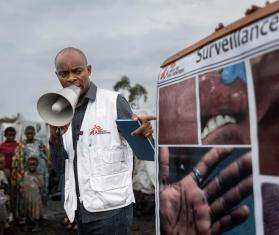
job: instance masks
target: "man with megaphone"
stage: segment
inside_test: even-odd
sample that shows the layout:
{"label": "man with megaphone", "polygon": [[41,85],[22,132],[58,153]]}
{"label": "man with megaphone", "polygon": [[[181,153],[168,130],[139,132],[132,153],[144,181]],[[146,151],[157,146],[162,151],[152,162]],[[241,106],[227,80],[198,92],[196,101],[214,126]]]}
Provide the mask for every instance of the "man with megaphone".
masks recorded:
{"label": "man with megaphone", "polygon": [[132,185],[133,153],[126,141],[119,134],[115,121],[117,119],[132,119],[141,121],[141,126],[133,134],[148,137],[152,136],[152,128],[149,121],[157,118],[151,116],[137,117],[131,110],[130,106],[123,96],[115,92],[97,88],[94,83],[90,82],[91,66],[87,64],[87,59],[84,53],[78,49],[70,47],[62,50],[55,57],[56,74],[61,84],[64,89],[39,100],[38,105],[38,110],[41,115],[51,126],[50,144],[52,149],[62,146],[66,153],[65,166],[65,196],[64,207],[70,222],[77,221],[79,234],[119,234],[124,235],[129,233],[129,228],[132,222],[133,212],[132,204],[135,202]]}

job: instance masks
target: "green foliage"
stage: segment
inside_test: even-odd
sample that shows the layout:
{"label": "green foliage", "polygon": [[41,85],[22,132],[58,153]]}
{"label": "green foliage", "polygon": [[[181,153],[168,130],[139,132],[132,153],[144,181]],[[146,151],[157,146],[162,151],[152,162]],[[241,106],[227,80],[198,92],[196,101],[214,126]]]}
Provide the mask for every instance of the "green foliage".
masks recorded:
{"label": "green foliage", "polygon": [[117,82],[116,83],[113,87],[114,90],[117,91],[121,89],[125,90],[129,90],[131,88],[130,84],[130,80],[127,76],[123,75],[125,76],[122,76],[121,80]]}
{"label": "green foliage", "polygon": [[120,81],[116,82],[113,88],[115,91],[124,90],[128,91],[129,94],[128,99],[128,100],[132,107],[138,107],[139,105],[139,101],[143,96],[144,102],[146,102],[148,97],[147,94],[148,94],[147,90],[143,86],[139,84],[135,84],[134,86],[131,86],[130,81],[130,79],[126,76],[125,75],[121,77]]}
{"label": "green foliage", "polygon": [[142,97],[143,95],[144,101],[145,103],[147,100],[147,92],[145,88],[139,84],[136,84],[136,85],[130,88],[129,102],[132,103],[136,100]]}

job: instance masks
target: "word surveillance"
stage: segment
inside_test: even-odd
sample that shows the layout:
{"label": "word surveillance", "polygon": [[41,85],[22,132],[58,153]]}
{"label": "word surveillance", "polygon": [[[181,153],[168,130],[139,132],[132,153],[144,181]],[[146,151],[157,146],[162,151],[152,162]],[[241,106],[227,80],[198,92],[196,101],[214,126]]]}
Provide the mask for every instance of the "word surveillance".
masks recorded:
{"label": "word surveillance", "polygon": [[222,39],[200,49],[197,52],[198,60],[197,58],[196,63],[198,63],[203,60],[206,60],[216,55],[227,52],[234,49],[246,44],[246,43],[251,42],[260,38],[270,33],[274,33],[278,30],[279,16],[278,14],[271,17],[261,21],[258,21],[257,23],[245,28],[238,30],[226,37]]}

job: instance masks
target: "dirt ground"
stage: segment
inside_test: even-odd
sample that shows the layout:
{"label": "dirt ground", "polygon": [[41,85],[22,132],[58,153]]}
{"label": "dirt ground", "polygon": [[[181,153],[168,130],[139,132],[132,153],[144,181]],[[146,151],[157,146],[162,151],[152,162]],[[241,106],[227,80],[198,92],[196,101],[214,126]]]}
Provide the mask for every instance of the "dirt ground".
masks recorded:
{"label": "dirt ground", "polygon": [[[74,235],[78,233],[66,230],[61,223],[64,216],[64,212],[61,203],[58,201],[50,201],[48,207],[44,211],[44,218],[41,222],[40,227],[41,231],[37,232],[25,232],[22,226],[14,225],[12,228],[5,232],[5,235],[30,235],[28,234],[37,235]],[[132,228],[132,235],[150,235],[155,234],[155,215],[139,215],[137,212],[134,221]]]}

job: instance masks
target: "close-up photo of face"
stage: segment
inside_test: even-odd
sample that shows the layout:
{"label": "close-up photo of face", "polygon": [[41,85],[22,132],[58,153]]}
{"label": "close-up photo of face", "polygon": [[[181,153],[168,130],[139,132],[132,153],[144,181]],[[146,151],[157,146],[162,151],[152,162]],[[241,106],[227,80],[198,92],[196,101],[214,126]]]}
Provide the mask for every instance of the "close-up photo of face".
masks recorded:
{"label": "close-up photo of face", "polygon": [[245,67],[243,62],[237,64],[231,65],[218,70],[212,71],[199,76],[199,90],[200,102],[201,124],[201,136],[202,144],[209,145],[229,145],[234,144],[241,145],[250,144],[249,110],[248,106],[247,83]]}
{"label": "close-up photo of face", "polygon": [[252,74],[254,83],[258,128],[259,158],[260,173],[266,175],[279,175],[279,114],[278,110],[279,104],[279,50],[277,50],[255,58],[251,60]]}
{"label": "close-up photo of face", "polygon": [[184,81],[166,87],[160,88],[159,93],[159,144],[197,144],[198,140],[196,104],[195,79],[191,78]]}

